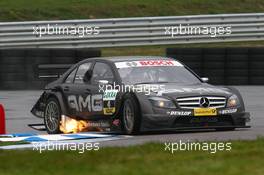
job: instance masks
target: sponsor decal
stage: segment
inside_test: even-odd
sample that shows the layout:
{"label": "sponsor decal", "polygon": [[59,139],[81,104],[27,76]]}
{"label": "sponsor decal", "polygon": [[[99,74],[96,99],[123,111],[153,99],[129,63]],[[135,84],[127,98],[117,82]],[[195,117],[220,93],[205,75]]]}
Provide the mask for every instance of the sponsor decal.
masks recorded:
{"label": "sponsor decal", "polygon": [[173,60],[144,60],[140,61],[136,61],[122,62],[116,62],[115,64],[117,68],[121,68],[138,67],[161,66],[183,66],[182,64],[177,61]]}
{"label": "sponsor decal", "polygon": [[190,111],[169,111],[169,113],[168,111],[169,115],[180,116],[189,116],[193,113]]}
{"label": "sponsor decal", "polygon": [[167,60],[169,61],[165,60],[153,60],[153,61],[151,60],[149,61],[139,61],[140,65],[143,66],[154,66],[152,65],[159,66],[173,66],[175,65],[173,61]]}
{"label": "sponsor decal", "polygon": [[114,114],[116,109],[115,108],[115,102],[118,91],[119,90],[107,90],[104,92],[103,101],[104,105],[103,107],[103,111],[104,115],[110,115]]}
{"label": "sponsor decal", "polygon": [[237,112],[237,108],[233,108],[235,109],[229,109],[221,110],[220,109],[219,114],[227,114],[236,113]]}
{"label": "sponsor decal", "polygon": [[104,110],[104,115],[112,115],[115,111],[115,107],[111,107],[113,108],[106,108],[102,109]]}
{"label": "sponsor decal", "polygon": [[110,127],[110,123],[107,121],[89,121],[88,123],[87,121],[87,126],[90,127],[94,127],[105,128]]}
{"label": "sponsor decal", "polygon": [[88,95],[85,97],[84,97],[80,95],[79,96],[73,95],[68,96],[68,101],[69,107],[76,110],[77,111],[81,112],[86,111],[90,112],[94,111],[95,112],[102,111],[103,109],[103,96],[100,94],[96,94],[94,95]]}
{"label": "sponsor decal", "polygon": [[195,108],[194,111],[194,116],[216,116],[217,114],[217,110],[214,108]]}
{"label": "sponsor decal", "polygon": [[174,93],[190,93],[194,92],[203,93],[222,93],[229,94],[231,93],[223,89],[219,88],[176,88],[174,89],[168,89],[161,91],[160,90],[157,94],[158,96],[162,96],[163,94]]}
{"label": "sponsor decal", "polygon": [[104,92],[103,101],[114,100],[115,100],[118,92],[118,90],[105,90]]}
{"label": "sponsor decal", "polygon": [[103,109],[104,115],[112,115],[115,111],[115,101],[113,100],[109,100],[111,101],[104,101],[104,108]]}
{"label": "sponsor decal", "polygon": [[113,120],[112,124],[115,126],[119,126],[121,122],[119,119],[114,119],[116,120]]}
{"label": "sponsor decal", "polygon": [[214,117],[197,117],[195,118],[191,118],[190,123],[213,123],[218,122],[218,118]]}

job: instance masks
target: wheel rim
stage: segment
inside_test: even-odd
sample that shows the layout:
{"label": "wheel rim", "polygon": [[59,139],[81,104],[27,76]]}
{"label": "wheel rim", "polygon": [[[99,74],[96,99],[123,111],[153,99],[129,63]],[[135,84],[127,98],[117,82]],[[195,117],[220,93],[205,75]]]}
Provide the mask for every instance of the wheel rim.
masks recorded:
{"label": "wheel rim", "polygon": [[58,129],[59,121],[59,108],[57,104],[54,102],[52,101],[48,103],[46,107],[45,114],[45,121],[47,129],[52,132],[57,130]]}
{"label": "wheel rim", "polygon": [[124,107],[124,113],[123,111],[124,115],[123,113],[124,117],[124,124],[125,126],[128,131],[132,131],[134,124],[134,113],[131,106],[129,102],[125,102]]}

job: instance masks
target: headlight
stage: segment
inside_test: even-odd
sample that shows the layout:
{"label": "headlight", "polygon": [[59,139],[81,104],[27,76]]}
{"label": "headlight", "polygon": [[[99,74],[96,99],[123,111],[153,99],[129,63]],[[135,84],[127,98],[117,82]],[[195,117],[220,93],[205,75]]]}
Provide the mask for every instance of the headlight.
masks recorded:
{"label": "headlight", "polygon": [[170,100],[165,98],[157,97],[150,97],[149,99],[152,105],[156,107],[165,108],[176,108],[175,104]]}
{"label": "headlight", "polygon": [[236,95],[232,95],[228,100],[227,105],[227,107],[233,107],[241,105],[240,104],[238,97]]}

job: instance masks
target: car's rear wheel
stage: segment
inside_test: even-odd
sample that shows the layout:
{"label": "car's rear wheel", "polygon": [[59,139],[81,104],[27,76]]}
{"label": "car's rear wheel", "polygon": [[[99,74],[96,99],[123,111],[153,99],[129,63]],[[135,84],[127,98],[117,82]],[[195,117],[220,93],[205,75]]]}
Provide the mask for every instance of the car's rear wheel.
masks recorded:
{"label": "car's rear wheel", "polygon": [[60,128],[61,113],[61,109],[59,103],[56,98],[50,98],[47,102],[47,104],[45,108],[44,117],[44,122],[46,129],[47,133],[52,134],[56,134],[61,133]]}
{"label": "car's rear wheel", "polygon": [[139,107],[137,101],[130,95],[126,98],[125,99],[123,105],[122,123],[122,124],[124,132],[127,134],[138,134],[140,130],[140,116],[141,116]]}

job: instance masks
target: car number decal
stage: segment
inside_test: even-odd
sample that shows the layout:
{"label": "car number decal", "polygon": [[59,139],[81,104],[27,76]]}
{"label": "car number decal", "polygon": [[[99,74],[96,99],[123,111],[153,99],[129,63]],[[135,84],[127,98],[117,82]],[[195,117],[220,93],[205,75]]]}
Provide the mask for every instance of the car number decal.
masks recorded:
{"label": "car number decal", "polygon": [[110,115],[114,114],[116,110],[115,107],[115,102],[118,91],[119,90],[105,90],[103,97],[103,111],[104,115]]}

